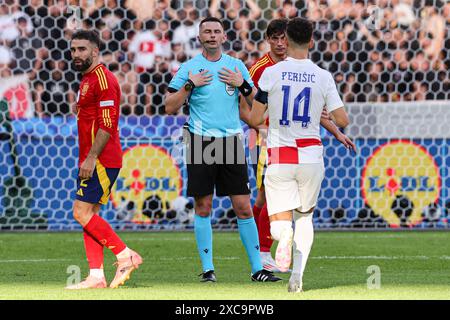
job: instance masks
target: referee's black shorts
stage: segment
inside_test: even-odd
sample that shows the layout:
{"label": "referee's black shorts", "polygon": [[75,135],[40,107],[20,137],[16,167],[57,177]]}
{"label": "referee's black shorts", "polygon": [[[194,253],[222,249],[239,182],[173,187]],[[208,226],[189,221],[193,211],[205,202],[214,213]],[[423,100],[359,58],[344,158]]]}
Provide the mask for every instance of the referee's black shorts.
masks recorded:
{"label": "referee's black shorts", "polygon": [[240,134],[222,138],[211,137],[196,135],[185,129],[187,131],[185,135],[186,151],[186,160],[188,177],[187,188],[187,195],[192,197],[203,196],[214,194],[214,188],[217,196],[245,195],[250,194],[249,181],[245,153],[242,138]]}

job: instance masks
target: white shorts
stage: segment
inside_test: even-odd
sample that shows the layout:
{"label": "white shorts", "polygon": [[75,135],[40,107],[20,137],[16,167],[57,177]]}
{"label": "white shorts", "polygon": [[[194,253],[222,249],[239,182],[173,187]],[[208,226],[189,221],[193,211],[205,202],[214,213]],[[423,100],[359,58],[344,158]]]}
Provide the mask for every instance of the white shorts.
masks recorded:
{"label": "white shorts", "polygon": [[306,212],[316,206],[325,171],[323,163],[311,163],[309,164],[273,164],[269,166],[266,172],[265,183],[265,191],[269,216],[275,214],[286,211],[297,209],[301,212]]}

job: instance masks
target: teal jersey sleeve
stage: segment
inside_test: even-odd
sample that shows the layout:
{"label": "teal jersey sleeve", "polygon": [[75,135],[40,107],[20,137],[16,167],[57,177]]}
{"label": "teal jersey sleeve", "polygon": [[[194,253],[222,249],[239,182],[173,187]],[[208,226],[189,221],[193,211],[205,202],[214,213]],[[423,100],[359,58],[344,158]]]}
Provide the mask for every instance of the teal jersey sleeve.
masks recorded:
{"label": "teal jersey sleeve", "polygon": [[180,90],[182,86],[186,83],[188,79],[189,69],[185,64],[182,64],[177,72],[170,82],[169,84],[169,88],[174,88],[172,89]]}

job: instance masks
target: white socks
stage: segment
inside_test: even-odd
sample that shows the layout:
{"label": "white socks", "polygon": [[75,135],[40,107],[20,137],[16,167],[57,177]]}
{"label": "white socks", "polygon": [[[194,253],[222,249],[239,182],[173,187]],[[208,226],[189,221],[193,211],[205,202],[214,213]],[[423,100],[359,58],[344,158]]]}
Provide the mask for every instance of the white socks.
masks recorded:
{"label": "white socks", "polygon": [[279,241],[281,236],[282,231],[286,228],[292,228],[292,223],[291,221],[283,220],[278,220],[270,222],[270,229],[271,235],[273,239]]}
{"label": "white socks", "polygon": [[97,278],[101,279],[105,277],[104,274],[104,270],[102,269],[90,269],[90,271],[89,275],[94,277]]}
{"label": "white socks", "polygon": [[[311,248],[313,243],[314,233],[312,217],[313,219],[313,213],[307,214],[300,214],[294,210],[294,221],[295,225],[293,243],[293,268],[291,276],[291,279],[301,282]],[[279,241],[282,231],[286,228],[292,228],[292,221],[277,220],[270,223],[270,230],[273,239]]]}
{"label": "white socks", "polygon": [[294,247],[293,254],[293,269],[291,277],[301,282],[309,254],[313,243],[314,233],[312,218],[313,218],[313,213],[307,214],[300,214],[294,211],[295,227],[293,247]]}

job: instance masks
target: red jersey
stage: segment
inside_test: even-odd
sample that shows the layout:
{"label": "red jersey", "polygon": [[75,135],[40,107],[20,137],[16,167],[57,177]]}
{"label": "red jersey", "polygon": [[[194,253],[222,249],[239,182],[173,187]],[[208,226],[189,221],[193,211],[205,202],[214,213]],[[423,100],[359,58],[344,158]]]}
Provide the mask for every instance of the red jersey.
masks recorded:
{"label": "red jersey", "polygon": [[267,53],[255,62],[255,64],[250,68],[249,72],[253,82],[257,89],[258,88],[259,88],[258,82],[264,70],[268,67],[272,66],[277,62],[274,62],[269,53]]}
{"label": "red jersey", "polygon": [[[260,88],[258,83],[264,70],[268,67],[275,65],[276,63],[271,57],[269,53],[266,53],[266,54],[256,61],[252,67],[250,68],[249,72],[253,82],[256,88]],[[262,139],[261,135],[257,132],[256,137],[256,142],[250,141],[251,146],[255,145],[253,144],[260,145],[265,145],[264,141],[262,141]],[[265,125],[269,126],[268,125],[268,117],[265,122]]]}
{"label": "red jersey", "polygon": [[106,168],[122,168],[122,151],[119,134],[118,122],[120,111],[119,107],[120,103],[121,93],[117,78],[104,65],[100,64],[91,71],[83,75],[77,99],[77,118],[79,142],[79,167],[86,158],[93,144],[97,132],[99,128],[109,133],[110,137],[106,145],[98,157],[99,162]]}

